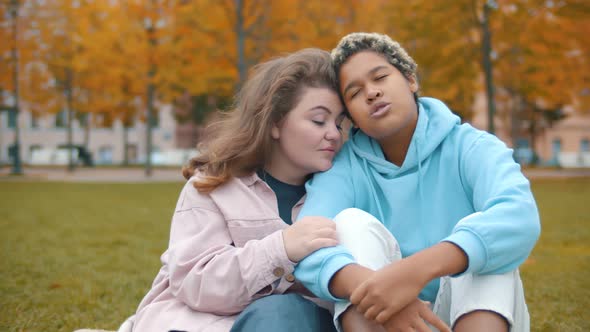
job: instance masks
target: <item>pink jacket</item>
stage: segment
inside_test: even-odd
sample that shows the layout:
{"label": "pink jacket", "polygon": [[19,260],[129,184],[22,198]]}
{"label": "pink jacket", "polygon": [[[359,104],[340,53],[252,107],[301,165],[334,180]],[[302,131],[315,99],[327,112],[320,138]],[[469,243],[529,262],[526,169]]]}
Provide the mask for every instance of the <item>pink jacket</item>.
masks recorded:
{"label": "pink jacket", "polygon": [[[236,317],[248,304],[263,296],[293,291],[306,292],[305,288],[294,280],[293,273],[295,264],[288,259],[283,243],[282,230],[288,226],[279,218],[276,194],[256,175],[232,179],[209,194],[200,193],[193,187],[194,177],[189,180],[182,190],[172,220],[169,247],[161,257],[162,266],[150,290],[141,302],[137,311],[133,330],[142,332],[175,330],[196,331],[229,331]],[[292,217],[296,217],[303,203],[303,199],[293,207]]]}

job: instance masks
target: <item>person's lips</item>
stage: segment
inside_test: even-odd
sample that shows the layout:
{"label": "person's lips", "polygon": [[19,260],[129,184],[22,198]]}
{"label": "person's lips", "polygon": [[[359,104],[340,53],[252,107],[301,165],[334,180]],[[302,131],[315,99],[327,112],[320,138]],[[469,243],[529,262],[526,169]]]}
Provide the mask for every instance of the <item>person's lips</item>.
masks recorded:
{"label": "person's lips", "polygon": [[387,113],[391,108],[391,104],[386,102],[378,102],[373,105],[370,111],[370,116],[373,117],[379,117]]}

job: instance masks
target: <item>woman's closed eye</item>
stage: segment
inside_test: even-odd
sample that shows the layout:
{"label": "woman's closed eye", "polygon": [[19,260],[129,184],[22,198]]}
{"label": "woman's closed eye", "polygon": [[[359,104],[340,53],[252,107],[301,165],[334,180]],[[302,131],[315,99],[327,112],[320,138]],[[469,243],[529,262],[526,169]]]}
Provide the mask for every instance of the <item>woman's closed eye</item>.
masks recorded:
{"label": "woman's closed eye", "polygon": [[[326,121],[320,120],[312,120],[312,122],[318,126],[322,127],[326,125]],[[342,121],[337,121],[339,122],[335,122],[334,124],[339,131],[343,130],[342,129]]]}
{"label": "woman's closed eye", "polygon": [[338,117],[335,124],[336,124],[337,129],[340,131],[344,130],[343,129],[342,123],[343,123],[345,117],[346,116],[342,115]]}

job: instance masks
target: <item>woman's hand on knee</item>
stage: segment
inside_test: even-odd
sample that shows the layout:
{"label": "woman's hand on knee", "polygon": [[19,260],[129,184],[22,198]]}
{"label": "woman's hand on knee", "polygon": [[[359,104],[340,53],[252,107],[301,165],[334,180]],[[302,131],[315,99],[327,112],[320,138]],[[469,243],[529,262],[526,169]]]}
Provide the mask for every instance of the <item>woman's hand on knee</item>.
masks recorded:
{"label": "woman's hand on knee", "polygon": [[431,310],[428,302],[426,302],[416,299],[408,305],[390,318],[384,325],[387,332],[408,331],[427,332],[431,331],[427,324],[428,323],[439,330],[441,332],[451,332],[451,329],[437,316]]}
{"label": "woman's hand on knee", "polygon": [[287,228],[283,230],[283,240],[286,252],[289,259],[296,263],[318,249],[337,245],[338,241],[335,222],[330,219],[322,217],[305,217]]}

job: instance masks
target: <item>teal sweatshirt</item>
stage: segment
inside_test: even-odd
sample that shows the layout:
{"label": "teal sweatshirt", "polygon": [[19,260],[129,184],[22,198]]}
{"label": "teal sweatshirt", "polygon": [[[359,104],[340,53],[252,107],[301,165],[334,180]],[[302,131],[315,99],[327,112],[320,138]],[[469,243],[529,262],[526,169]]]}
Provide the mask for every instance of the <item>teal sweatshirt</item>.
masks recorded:
{"label": "teal sweatshirt", "polygon": [[[405,159],[401,168],[387,161],[378,142],[357,129],[351,132],[351,136],[335,159],[333,167],[329,170],[315,175],[307,184],[307,199],[297,219],[307,216],[321,216],[332,218],[344,209],[354,207],[367,211],[381,221],[398,240],[403,258],[443,241],[453,242],[468,255],[468,269],[463,273],[486,274],[500,274],[516,269],[529,255],[540,234],[540,220],[529,182],[521,172],[520,167],[513,159],[511,149],[494,136],[465,124],[440,101],[432,98],[420,98],[418,122]],[[355,261],[343,245],[317,250],[297,265],[294,276],[320,298],[338,301],[328,290],[329,281],[338,270]],[[439,286],[439,279],[434,279],[418,295],[423,300],[434,302]],[[475,212],[482,212],[469,218],[461,219]]]}

